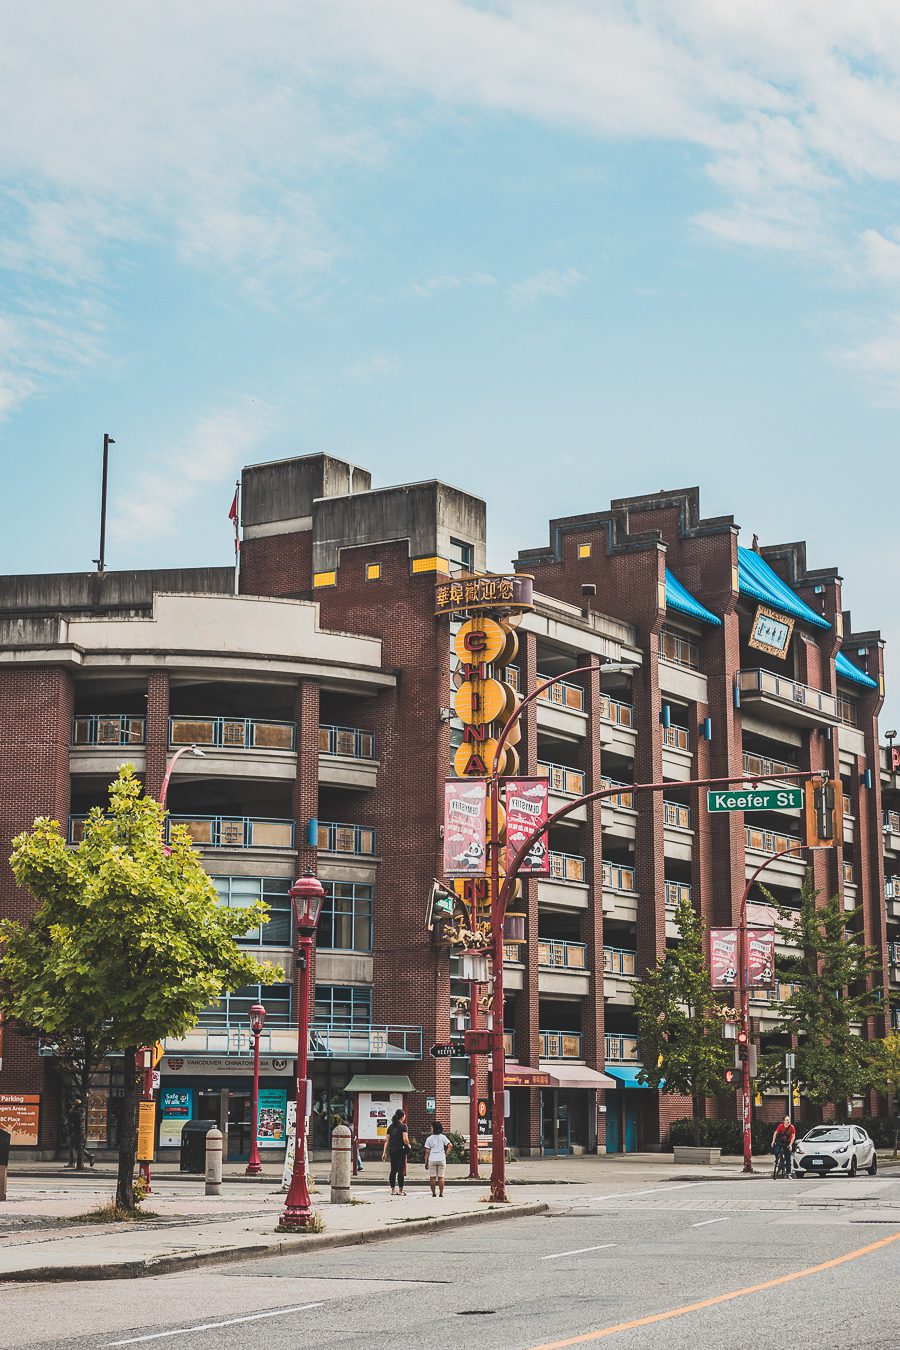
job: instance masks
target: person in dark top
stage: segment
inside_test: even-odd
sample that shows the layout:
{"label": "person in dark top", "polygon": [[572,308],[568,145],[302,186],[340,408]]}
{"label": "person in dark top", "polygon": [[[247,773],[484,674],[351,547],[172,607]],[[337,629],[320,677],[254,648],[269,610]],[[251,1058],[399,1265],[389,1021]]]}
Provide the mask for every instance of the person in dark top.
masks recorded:
{"label": "person in dark top", "polygon": [[399,1109],[395,1112],[388,1130],[383,1153],[383,1160],[390,1160],[390,1173],[389,1180],[392,1197],[396,1193],[405,1197],[404,1182],[410,1144],[405,1110]]}
{"label": "person in dark top", "polygon": [[776,1154],[783,1151],[785,1155],[786,1167],[786,1175],[790,1180],[792,1173],[792,1151],[796,1136],[796,1131],[789,1116],[785,1116],[783,1121],[778,1125],[773,1135],[772,1147]]}

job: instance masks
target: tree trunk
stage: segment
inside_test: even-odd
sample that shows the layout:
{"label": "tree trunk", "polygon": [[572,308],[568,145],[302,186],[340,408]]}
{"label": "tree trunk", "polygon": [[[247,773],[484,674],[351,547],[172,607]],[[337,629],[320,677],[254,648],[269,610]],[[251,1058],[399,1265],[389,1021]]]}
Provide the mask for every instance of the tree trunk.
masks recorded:
{"label": "tree trunk", "polygon": [[694,1145],[699,1148],[703,1142],[701,1135],[701,1122],[704,1116],[705,1110],[705,1099],[703,1095],[696,1092],[692,1093]]}
{"label": "tree trunk", "polygon": [[87,1139],[88,1097],[92,1075],[92,1050],[91,1039],[85,1035],[83,1044],[84,1056],[79,1066],[79,1093],[81,1101],[81,1108],[80,1112],[81,1124],[80,1137],[77,1150],[76,1165],[76,1171],[84,1171]]}
{"label": "tree trunk", "polygon": [[124,1051],[124,1089],[119,1128],[118,1173],[117,1178],[116,1205],[131,1212],[135,1209],[133,1185],[136,1156],[138,1105],[140,1094],[140,1079],[136,1066],[137,1049],[133,1047]]}

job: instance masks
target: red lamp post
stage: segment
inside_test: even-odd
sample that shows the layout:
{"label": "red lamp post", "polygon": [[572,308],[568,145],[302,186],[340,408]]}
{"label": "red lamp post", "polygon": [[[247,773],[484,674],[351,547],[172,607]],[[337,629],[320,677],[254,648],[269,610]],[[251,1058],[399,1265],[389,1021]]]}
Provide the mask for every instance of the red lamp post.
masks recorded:
{"label": "red lamp post", "polygon": [[251,1106],[251,1143],[249,1160],[245,1171],[245,1175],[257,1175],[263,1171],[258,1149],[258,1107],[260,1064],[260,1036],[264,1026],[267,1010],[260,1004],[254,1004],[249,1010],[248,1014],[254,1041],[254,1063]]}
{"label": "red lamp post", "polygon": [[311,872],[296,880],[290,890],[299,938],[298,959],[300,974],[298,1020],[298,1041],[296,1095],[295,1153],[291,1182],[279,1228],[308,1229],[312,1217],[311,1204],[306,1178],[306,1125],[310,987],[310,962],[313,939],[324,902],[324,888]]}

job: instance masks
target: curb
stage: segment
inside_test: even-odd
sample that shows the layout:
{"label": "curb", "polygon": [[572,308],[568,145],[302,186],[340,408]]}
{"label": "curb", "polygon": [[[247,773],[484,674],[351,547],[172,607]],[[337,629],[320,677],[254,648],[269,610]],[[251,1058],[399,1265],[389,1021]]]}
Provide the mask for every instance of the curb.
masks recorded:
{"label": "curb", "polygon": [[255,1247],[228,1247],[206,1252],[109,1263],[105,1265],[82,1265],[62,1267],[36,1267],[10,1272],[0,1271],[0,1283],[48,1283],[140,1278],[181,1272],[208,1266],[229,1264],[255,1259],[297,1254],[301,1251],[314,1251],[367,1244],[412,1235],[511,1218],[529,1217],[547,1213],[550,1207],[545,1201],[521,1205],[499,1205],[485,1210],[399,1222],[382,1228],[343,1233],[325,1233],[293,1238],[289,1236]]}

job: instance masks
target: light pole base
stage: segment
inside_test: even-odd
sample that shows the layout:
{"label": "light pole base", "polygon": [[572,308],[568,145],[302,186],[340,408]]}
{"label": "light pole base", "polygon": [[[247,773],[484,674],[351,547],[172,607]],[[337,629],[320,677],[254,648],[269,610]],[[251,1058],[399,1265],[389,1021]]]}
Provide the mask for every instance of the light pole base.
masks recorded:
{"label": "light pole base", "polygon": [[318,1226],[315,1221],[316,1217],[310,1208],[286,1207],[275,1231],[289,1231],[293,1232],[310,1231]]}
{"label": "light pole base", "polygon": [[259,1175],[262,1171],[262,1164],[258,1161],[256,1162],[250,1161],[245,1169],[245,1175]]}

